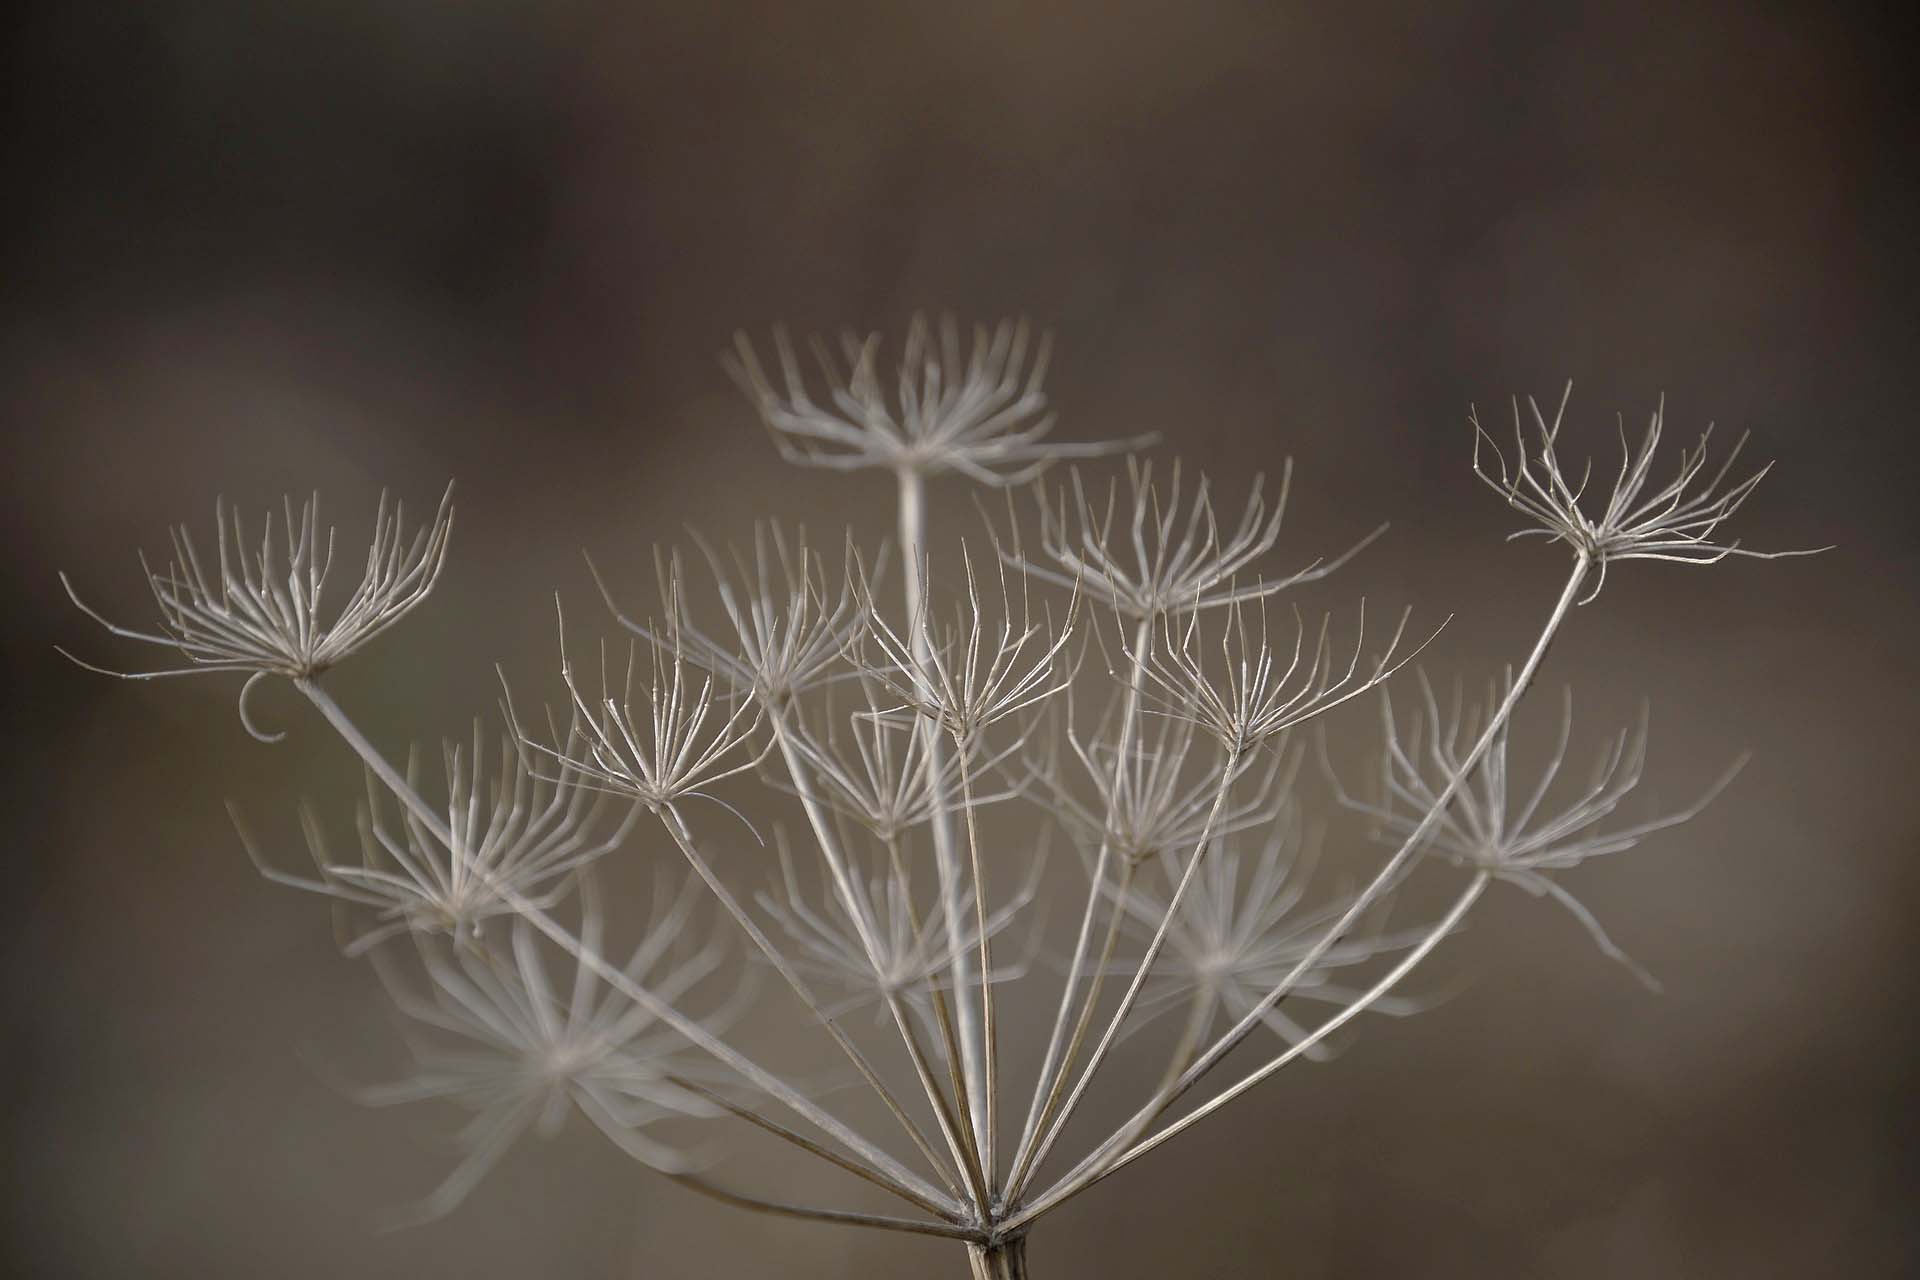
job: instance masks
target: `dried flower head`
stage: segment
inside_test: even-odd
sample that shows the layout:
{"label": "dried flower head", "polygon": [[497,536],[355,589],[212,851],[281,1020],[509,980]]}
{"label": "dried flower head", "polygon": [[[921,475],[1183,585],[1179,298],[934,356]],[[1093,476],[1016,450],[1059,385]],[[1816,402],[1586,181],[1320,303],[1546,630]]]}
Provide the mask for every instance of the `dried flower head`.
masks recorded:
{"label": "dried flower head", "polygon": [[[1000,604],[998,622],[988,618],[971,557],[962,549],[968,597],[949,626],[936,630],[924,614],[909,621],[906,636],[887,623],[873,601],[870,585],[863,574],[857,581],[869,623],[857,636],[850,655],[855,665],[901,700],[896,710],[909,710],[942,727],[959,743],[968,743],[992,724],[1038,704],[1067,687],[1072,673],[1063,660],[1072,635],[1078,600],[1069,603],[1064,620],[1056,629],[1048,618],[1036,620],[1023,579],[1018,608],[1011,599],[1004,563],[997,563]],[[870,658],[865,647],[870,640],[878,658]]]}
{"label": "dried flower head", "polygon": [[[827,715],[825,733],[816,733],[796,719],[788,725],[797,752],[820,787],[819,798],[831,809],[859,824],[883,843],[901,840],[908,832],[931,822],[960,790],[963,769],[971,779],[995,772],[1022,748],[1024,736],[989,752],[977,739],[960,750],[942,750],[938,739],[890,715],[884,687],[870,677],[861,679],[864,706],[844,716]],[[1015,796],[1018,787],[974,792],[972,804],[977,809]],[[785,791],[793,785],[775,781]]]}
{"label": "dried flower head", "polygon": [[[714,783],[754,768],[765,751],[751,752],[750,743],[764,713],[750,697],[723,698],[715,687],[715,676],[691,671],[675,610],[670,613],[662,641],[630,644],[624,677],[616,697],[602,646],[599,692],[590,698],[581,686],[566,650],[563,617],[561,621],[562,678],[577,714],[572,734],[553,748],[522,736],[527,743],[600,787],[635,799],[655,813],[681,797],[696,796],[723,804],[704,790]],[[636,691],[645,704],[644,714],[635,717]]]}
{"label": "dried flower head", "polygon": [[1219,637],[1219,672],[1209,670],[1212,644],[1203,638],[1197,613],[1176,628],[1167,625],[1164,645],[1147,657],[1143,671],[1160,692],[1161,714],[1193,719],[1236,758],[1384,682],[1423,649],[1432,636],[1401,653],[1410,611],[1403,611],[1383,653],[1362,668],[1367,626],[1363,601],[1351,652],[1343,662],[1331,644],[1331,615],[1324,617],[1311,651],[1305,646],[1306,626],[1296,613],[1293,642],[1284,664],[1271,646],[1265,603],[1255,600],[1250,621],[1247,606],[1230,604]]}
{"label": "dried flower head", "polygon": [[141,563],[161,615],[158,634],[116,626],[81,600],[64,572],[59,576],[72,602],[114,635],[175,649],[188,661],[188,666],[148,672],[123,672],[100,667],[60,650],[67,658],[88,669],[127,679],[146,679],[216,672],[249,672],[238,706],[246,730],[261,741],[276,741],[284,735],[263,733],[248,717],[246,699],[258,680],[270,674],[308,680],[340,662],[406,615],[430,593],[444,564],[453,517],[450,483],[433,520],[408,539],[403,532],[403,506],[382,494],[362,580],[330,622],[322,622],[322,595],[333,560],[334,529],[319,536],[317,495],[305,502],[296,516],[289,497],[284,504],[284,523],[277,541],[270,509],[256,550],[238,512],[217,501],[217,572],[210,573],[184,524],[171,530],[173,556],[165,571],[156,571],[142,554]]}
{"label": "dried flower head", "polygon": [[847,575],[836,598],[828,596],[819,555],[808,546],[803,529],[791,541],[776,524],[755,525],[751,559],[730,546],[725,557],[696,536],[735,637],[730,645],[707,635],[688,617],[683,568],[678,553],[656,553],[655,568],[661,599],[675,632],[662,637],[652,625],[635,620],[618,607],[596,567],[592,570],[608,606],[622,625],[655,644],[679,644],[688,659],[737,688],[748,690],[770,710],[780,711],[800,695],[847,675],[840,667],[843,651],[863,621]]}
{"label": "dried flower head", "polygon": [[[1629,443],[1622,418],[1619,423],[1621,466],[1602,509],[1591,516],[1580,505],[1593,471],[1591,460],[1583,466],[1578,483],[1573,483],[1557,452],[1557,440],[1572,387],[1569,381],[1550,425],[1531,396],[1526,401],[1539,439],[1529,449],[1517,399],[1513,403],[1516,456],[1511,472],[1505,455],[1474,414],[1470,418],[1476,434],[1473,466],[1476,474],[1537,524],[1510,536],[1544,536],[1560,540],[1600,567],[1595,584],[1581,602],[1593,600],[1604,584],[1606,566],[1613,561],[1634,559],[1708,565],[1733,555],[1767,559],[1812,554],[1827,548],[1773,552],[1757,552],[1718,538],[1719,526],[1739,509],[1769,471],[1771,462],[1739,482],[1727,483],[1727,477],[1748,437],[1743,433],[1715,470],[1707,473],[1710,425],[1693,448],[1682,453],[1672,481],[1650,489],[1649,482],[1664,423],[1664,396],[1656,407],[1637,453]],[[1498,477],[1482,462],[1481,443],[1490,447]]]}
{"label": "dried flower head", "polygon": [[823,340],[812,343],[831,404],[815,404],[787,335],[776,330],[774,344],[783,384],[776,389],[745,334],[736,334],[735,350],[722,361],[759,413],[784,459],[797,464],[841,470],[878,468],[929,475],[956,471],[984,484],[1002,486],[1026,482],[1060,459],[1108,454],[1152,439],[1110,443],[1064,443],[1049,439],[1054,422],[1042,386],[1049,361],[1050,339],[1043,336],[1034,348],[1026,321],[975,327],[970,349],[963,359],[959,327],[951,315],[942,318],[937,332],[919,315],[909,325],[891,403],[878,370],[880,338],[843,332],[837,358]]}
{"label": "dried flower head", "polygon": [[[1260,1008],[1264,998],[1311,950],[1351,901],[1342,898],[1301,910],[1319,853],[1319,835],[1306,836],[1296,814],[1275,822],[1250,857],[1241,841],[1215,837],[1170,926],[1165,954],[1156,972],[1156,987],[1136,1006],[1136,1028],[1185,1003],[1189,1007],[1193,1034],[1204,1034],[1222,1014],[1233,1022]],[[1336,972],[1415,945],[1428,931],[1421,929],[1388,933],[1383,926],[1391,900],[1383,897],[1355,930],[1321,954],[1291,988],[1294,996],[1343,1007],[1360,998],[1361,989],[1340,984]],[[1124,890],[1109,886],[1122,908],[1122,927],[1136,936],[1150,937],[1167,916],[1169,895],[1180,871],[1172,854],[1156,859],[1164,888],[1133,879]],[[1332,1058],[1333,1050],[1277,1006],[1260,1011],[1259,1021],[1313,1061]],[[1382,996],[1368,1002],[1366,1011],[1403,1017],[1421,1009],[1420,1001]],[[1109,973],[1131,973],[1130,963],[1109,966]]]}
{"label": "dried flower head", "polygon": [[[1509,723],[1499,725],[1483,757],[1431,828],[1423,849],[1560,903],[1579,920],[1605,954],[1625,965],[1651,988],[1659,984],[1612,942],[1593,914],[1548,873],[1571,869],[1588,859],[1631,849],[1649,834],[1692,820],[1729,784],[1746,761],[1743,755],[1693,804],[1682,810],[1609,830],[1599,829],[1641,780],[1647,739],[1645,706],[1637,725],[1610,738],[1585,784],[1557,811],[1542,810],[1566,759],[1572,720],[1571,689],[1564,693],[1558,740],[1532,789],[1523,796],[1510,792],[1508,756]],[[1403,731],[1388,698],[1382,702],[1386,738],[1377,801],[1357,799],[1338,787],[1340,802],[1375,819],[1381,839],[1396,843],[1408,837],[1437,802],[1450,777],[1461,774],[1468,746],[1479,736],[1486,713],[1499,699],[1491,688],[1485,707],[1463,707],[1457,693],[1446,715],[1423,675],[1421,682],[1424,715],[1416,714]]]}
{"label": "dried flower head", "polygon": [[[474,1113],[458,1136],[465,1157],[413,1215],[415,1221],[436,1218],[454,1209],[518,1139],[530,1131],[551,1137],[575,1108],[631,1157],[661,1172],[681,1173],[692,1163],[684,1153],[646,1134],[648,1126],[673,1117],[708,1117],[718,1113],[706,1090],[688,1084],[724,1078],[675,1031],[661,1025],[645,1010],[603,986],[589,965],[578,964],[568,991],[556,991],[534,929],[524,921],[514,924],[507,953],[457,948],[450,956],[430,945],[420,947],[428,987],[424,995],[402,980],[394,963],[382,962],[377,967],[396,1007],[414,1026],[408,1035],[415,1071],[404,1081],[366,1091],[366,1100],[376,1105],[444,1098]],[[628,979],[666,999],[687,1004],[720,967],[727,950],[720,936],[690,947],[696,893],[691,880],[678,893],[659,889],[644,940],[622,969]],[[583,888],[579,948],[592,956],[601,953],[601,907],[589,881]],[[752,989],[740,986],[704,1020],[717,1029],[737,1017]]]}
{"label": "dried flower head", "polygon": [[[1129,865],[1191,851],[1204,833],[1226,834],[1270,825],[1285,805],[1294,767],[1288,753],[1275,753],[1250,788],[1237,786],[1215,813],[1215,797],[1226,765],[1214,740],[1192,715],[1163,714],[1138,728],[1122,752],[1118,728],[1106,723],[1089,736],[1077,731],[1070,713],[1065,738],[1092,794],[1086,796],[1055,760],[1030,762],[1029,772],[1035,785],[1045,788],[1043,802],[1084,847],[1105,847]],[[1252,760],[1244,758],[1233,766],[1235,784],[1254,773]]]}
{"label": "dried flower head", "polygon": [[[345,951],[354,956],[399,933],[446,934],[468,944],[479,937],[487,920],[517,914],[516,896],[547,910],[563,896],[574,873],[623,843],[639,811],[634,806],[608,831],[602,821],[609,796],[588,786],[578,771],[564,766],[551,777],[538,775],[524,745],[513,735],[502,735],[491,775],[483,762],[484,730],[476,720],[471,744],[444,743],[449,845],[404,808],[397,828],[389,824],[384,788],[369,775],[367,801],[358,814],[362,859],[358,865],[333,860],[316,817],[303,806],[300,820],[319,879],[296,876],[272,866],[233,812],[243,843],[263,875],[278,883],[326,895],[347,908],[364,910],[371,922],[347,931]],[[408,780],[418,791],[418,759],[409,759]]]}
{"label": "dried flower head", "polygon": [[1064,492],[1050,499],[1044,487],[1034,486],[1041,527],[1039,549],[1045,565],[1013,551],[1009,559],[1026,573],[1055,584],[1078,588],[1086,597],[1128,619],[1152,619],[1267,597],[1330,575],[1386,530],[1384,523],[1332,560],[1318,559],[1286,576],[1247,580],[1249,567],[1275,547],[1288,503],[1292,471],[1291,458],[1284,465],[1278,490],[1269,511],[1262,476],[1256,474],[1244,509],[1235,527],[1223,531],[1216,517],[1208,478],[1201,475],[1190,498],[1183,494],[1180,463],[1176,459],[1164,494],[1155,482],[1151,463],[1129,456],[1130,501],[1121,529],[1117,529],[1119,485],[1111,486],[1103,505],[1089,500],[1078,468],[1070,476],[1071,501]]}

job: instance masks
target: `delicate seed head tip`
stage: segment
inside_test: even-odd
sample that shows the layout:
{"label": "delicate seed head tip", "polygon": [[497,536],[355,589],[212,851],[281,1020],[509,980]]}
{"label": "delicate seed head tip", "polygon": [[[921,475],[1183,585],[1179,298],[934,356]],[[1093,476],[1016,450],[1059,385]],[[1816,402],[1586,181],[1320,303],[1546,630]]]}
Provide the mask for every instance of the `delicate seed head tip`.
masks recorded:
{"label": "delicate seed head tip", "polygon": [[[1110,486],[1106,503],[1094,506],[1076,469],[1073,476],[1071,505],[1063,492],[1056,500],[1036,489],[1042,524],[1038,554],[1030,558],[1018,549],[1001,551],[1004,562],[1036,580],[1073,588],[1123,618],[1145,619],[1222,607],[1272,595],[1329,576],[1378,536],[1377,530],[1329,560],[1320,557],[1291,573],[1268,577],[1256,565],[1277,544],[1291,477],[1291,460],[1283,467],[1279,498],[1269,511],[1264,495],[1264,477],[1255,476],[1242,517],[1227,531],[1216,517],[1209,478],[1199,475],[1190,495],[1182,491],[1180,462],[1175,460],[1169,485],[1164,490],[1154,482],[1151,464],[1130,459],[1131,514],[1116,513],[1117,490]],[[1252,586],[1238,586],[1235,579],[1252,574]]]}
{"label": "delicate seed head tip", "polygon": [[[1770,462],[1742,480],[1730,483],[1727,478],[1746,440],[1745,433],[1713,471],[1707,468],[1711,426],[1694,447],[1680,454],[1670,480],[1663,485],[1653,479],[1653,466],[1664,424],[1664,397],[1654,412],[1640,447],[1631,446],[1621,423],[1621,462],[1603,504],[1583,503],[1593,463],[1583,463],[1579,483],[1573,483],[1556,449],[1570,383],[1550,426],[1534,402],[1528,400],[1537,439],[1529,445],[1516,402],[1514,432],[1516,453],[1513,465],[1475,417],[1474,471],[1532,523],[1518,535],[1541,534],[1566,543],[1576,554],[1599,567],[1595,585],[1579,603],[1587,603],[1599,593],[1607,564],[1621,560],[1657,560],[1688,564],[1710,564],[1735,555],[1762,559],[1811,553],[1807,551],[1756,552],[1720,535],[1720,526],[1740,508],[1771,468]],[[1483,461],[1482,442],[1491,450],[1498,475]]]}
{"label": "delicate seed head tip", "polygon": [[296,516],[289,498],[277,538],[270,509],[261,541],[251,542],[236,511],[230,520],[225,499],[216,499],[216,558],[203,561],[184,525],[172,531],[173,555],[165,570],[156,570],[143,554],[139,559],[160,613],[157,631],[141,631],[115,625],[82,601],[64,572],[59,576],[73,604],[116,636],[172,649],[187,661],[185,666],[147,672],[122,672],[80,664],[132,680],[216,672],[247,673],[238,708],[246,731],[266,742],[280,736],[261,732],[248,717],[245,698],[262,675],[309,680],[358,651],[420,604],[436,584],[445,562],[452,517],[451,484],[432,523],[407,537],[398,507],[380,503],[362,580],[334,612],[332,622],[322,622],[322,599],[332,560],[333,531],[318,537],[318,497],[307,499]]}
{"label": "delicate seed head tip", "polygon": [[1051,339],[1044,334],[1029,365],[1030,331],[1024,320],[975,327],[971,349],[963,357],[958,326],[943,318],[936,333],[922,316],[909,324],[895,387],[889,397],[877,371],[880,336],[843,333],[838,356],[819,338],[812,345],[828,394],[824,405],[811,399],[787,338],[776,328],[774,342],[786,383],[781,391],[768,381],[745,334],[735,336],[739,358],[725,363],[754,403],[782,456],[789,462],[837,470],[876,468],[924,474],[957,473],[988,485],[1024,484],[1062,458],[1097,456],[1122,451],[1130,442],[1064,443],[1049,439],[1053,422],[1042,387],[1050,357]]}

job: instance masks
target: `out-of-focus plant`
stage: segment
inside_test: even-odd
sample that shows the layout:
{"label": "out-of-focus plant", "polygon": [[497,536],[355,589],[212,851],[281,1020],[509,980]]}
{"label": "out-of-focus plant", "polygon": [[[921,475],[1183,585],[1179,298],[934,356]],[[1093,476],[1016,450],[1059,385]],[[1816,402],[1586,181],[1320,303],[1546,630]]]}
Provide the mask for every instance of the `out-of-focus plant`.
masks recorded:
{"label": "out-of-focus plant", "polygon": [[[1325,1059],[1331,1037],[1364,1012],[1411,1014],[1423,1005],[1395,991],[1497,880],[1563,903],[1610,956],[1625,958],[1555,875],[1699,813],[1608,825],[1643,770],[1646,725],[1614,739],[1585,789],[1548,804],[1567,752],[1566,728],[1525,790],[1510,788],[1511,722],[1556,637],[1619,561],[1712,562],[1753,553],[1720,533],[1765,472],[1728,482],[1732,457],[1710,470],[1705,437],[1656,483],[1662,411],[1597,496],[1561,460],[1560,419],[1516,403],[1511,457],[1475,419],[1474,471],[1567,555],[1565,576],[1539,629],[1482,709],[1444,712],[1422,676],[1422,716],[1406,727],[1384,700],[1385,748],[1375,789],[1335,799],[1370,816],[1390,853],[1363,876],[1316,888],[1321,836],[1303,820],[1295,731],[1379,688],[1421,650],[1404,614],[1385,631],[1275,617],[1275,598],[1337,570],[1382,530],[1330,558],[1269,569],[1293,482],[1290,464],[1270,505],[1257,478],[1239,517],[1221,523],[1211,489],[1128,458],[1126,484],[1102,491],[1076,468],[1063,491],[1047,488],[1047,468],[1144,444],[1056,442],[1042,387],[1048,351],[1019,324],[979,330],[964,352],[957,326],[914,323],[889,389],[874,337],[818,345],[818,399],[785,337],[776,338],[777,384],[743,336],[727,363],[789,462],[895,474],[904,598],[890,607],[853,542],[837,582],[805,539],[763,526],[743,554],[701,547],[728,629],[697,625],[682,557],[656,552],[657,608],[631,612],[600,582],[627,639],[583,673],[560,646],[568,716],[530,734],[505,700],[506,742],[487,765],[484,731],[445,752],[445,790],[389,763],[319,681],[424,600],[446,564],[452,504],[411,536],[383,501],[360,584],[335,611],[322,600],[333,551],[311,501],[254,544],[223,504],[210,559],[180,530],[165,570],[142,563],[161,616],[153,632],[105,624],[115,635],[177,651],[183,664],[127,678],[237,671],[248,732],[247,693],[270,676],[290,680],[367,766],[359,860],[335,861],[318,818],[302,813],[314,873],[288,872],[242,832],[267,877],[333,899],[348,955],[369,954],[407,1024],[416,1071],[372,1100],[446,1099],[470,1111],[461,1162],[420,1213],[448,1213],[518,1138],[580,1112],[643,1166],[745,1209],[960,1241],[977,1277],[1025,1275],[1028,1236],[1046,1215],[1300,1059]],[[779,1201],[717,1180],[675,1127],[721,1117],[744,1122],[888,1193],[905,1212]],[[990,534],[990,556],[961,555],[950,601],[931,589],[924,487],[943,474],[994,487],[1033,484],[1041,527],[1030,547],[1015,523]],[[770,973],[836,1050],[872,1113],[850,1120],[809,1079],[753,1058],[729,1037],[740,1020],[778,1017],[749,979]],[[1027,800],[1073,843],[1087,880],[1051,963],[1035,960],[1045,839],[1012,842],[982,821],[988,808]],[[597,862],[647,838],[687,868],[677,884],[661,881],[625,961],[609,959]],[[1093,1132],[1086,1098],[1120,1048],[1166,1055],[1156,1084]],[[738,847],[765,848],[734,798],[755,782],[798,804],[797,835],[780,827],[758,870],[739,866]],[[1429,922],[1388,927],[1395,892],[1422,865],[1463,876],[1448,906]],[[1050,1012],[1036,1019],[1004,1005],[1004,987],[1057,976]],[[1262,1030],[1252,1064],[1223,1080],[1226,1058]]]}

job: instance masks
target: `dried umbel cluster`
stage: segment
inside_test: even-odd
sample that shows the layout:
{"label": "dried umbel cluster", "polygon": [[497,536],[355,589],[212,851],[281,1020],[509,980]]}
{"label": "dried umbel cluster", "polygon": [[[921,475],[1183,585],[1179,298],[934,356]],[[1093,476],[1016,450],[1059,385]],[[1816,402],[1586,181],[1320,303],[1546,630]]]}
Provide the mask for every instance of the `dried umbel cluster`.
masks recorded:
{"label": "dried umbel cluster", "polygon": [[[1303,618],[1278,598],[1344,564],[1380,530],[1333,556],[1272,567],[1292,478],[1222,517],[1211,488],[1129,457],[1124,484],[1041,478],[1049,464],[1129,447],[1053,442],[1041,384],[1047,356],[1020,325],[980,331],[964,355],[957,328],[913,326],[890,395],[873,338],[820,349],[820,402],[781,337],[776,386],[744,338],[729,363],[788,460],[831,469],[884,468],[896,474],[903,592],[895,598],[853,541],[835,571],[804,538],[764,526],[737,552],[700,545],[700,576],[675,552],[654,555],[657,596],[637,609],[600,581],[621,633],[577,667],[563,630],[558,682],[567,714],[530,733],[506,699],[498,747],[484,729],[444,751],[444,787],[388,763],[319,680],[418,604],[445,565],[451,506],[411,536],[383,503],[361,585],[329,616],[321,597],[331,555],[311,503],[255,549],[223,507],[215,561],[179,533],[171,566],[146,574],[161,611],[158,631],[110,630],[179,652],[186,664],[153,673],[239,672],[256,681],[288,678],[367,766],[358,859],[336,860],[319,819],[302,814],[314,871],[293,872],[245,837],[267,877],[331,899],[348,955],[368,955],[408,1026],[416,1072],[372,1100],[444,1099],[470,1112],[459,1163],[420,1213],[449,1212],[517,1139],[580,1113],[646,1168],[745,1209],[962,1241],[976,1277],[1025,1275],[1027,1237],[1042,1217],[1297,1060],[1327,1058],[1333,1037],[1362,1013],[1412,1014],[1424,1006],[1397,989],[1496,881],[1560,902],[1610,956],[1624,958],[1557,875],[1694,816],[1711,797],[1668,817],[1616,824],[1612,816],[1643,773],[1645,722],[1611,740],[1585,786],[1559,783],[1572,721],[1534,766],[1515,761],[1510,725],[1553,640],[1618,560],[1714,562],[1744,550],[1719,532],[1758,481],[1707,467],[1704,439],[1663,486],[1653,482],[1661,414],[1597,500],[1562,465],[1559,420],[1515,404],[1516,457],[1475,452],[1474,469],[1567,554],[1566,577],[1540,628],[1480,707],[1444,706],[1421,675],[1413,718],[1398,715],[1381,688],[1419,652],[1432,629]],[[1378,689],[1386,737],[1373,787],[1332,786],[1334,800],[1367,815],[1388,854],[1370,865],[1324,847],[1301,773],[1302,729]],[[784,1202],[717,1180],[712,1145],[683,1127],[724,1119],[794,1145],[905,1204],[901,1211]],[[940,567],[951,592],[930,590],[923,485],[943,473],[998,487],[1033,482],[1040,532],[1030,545],[1013,517]],[[799,1012],[844,1062],[835,1080],[780,1069],[738,1047],[736,1025]],[[597,867],[632,850],[685,870],[628,913],[639,941],[613,958]],[[1095,1109],[1087,1100],[1119,1052],[1161,1056],[1152,1088]],[[1420,869],[1455,880],[1449,906],[1427,922],[1391,920],[1396,892]],[[1084,873],[1081,899],[1045,912],[1043,862],[1055,829]],[[708,577],[723,625],[702,624],[694,577]],[[784,810],[769,840],[744,815]],[[1008,992],[1042,985],[1044,1014]]]}

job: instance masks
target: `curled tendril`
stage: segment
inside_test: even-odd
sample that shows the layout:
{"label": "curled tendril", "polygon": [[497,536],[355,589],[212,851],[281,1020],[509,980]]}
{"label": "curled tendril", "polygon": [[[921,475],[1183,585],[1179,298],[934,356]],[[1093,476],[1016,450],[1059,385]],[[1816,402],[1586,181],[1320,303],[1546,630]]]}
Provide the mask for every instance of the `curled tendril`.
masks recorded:
{"label": "curled tendril", "polygon": [[267,732],[259,728],[249,714],[248,699],[257,684],[272,673],[258,670],[248,677],[242,687],[237,700],[237,709],[242,726],[250,736],[263,743],[272,744],[282,741],[286,736],[285,731]]}

